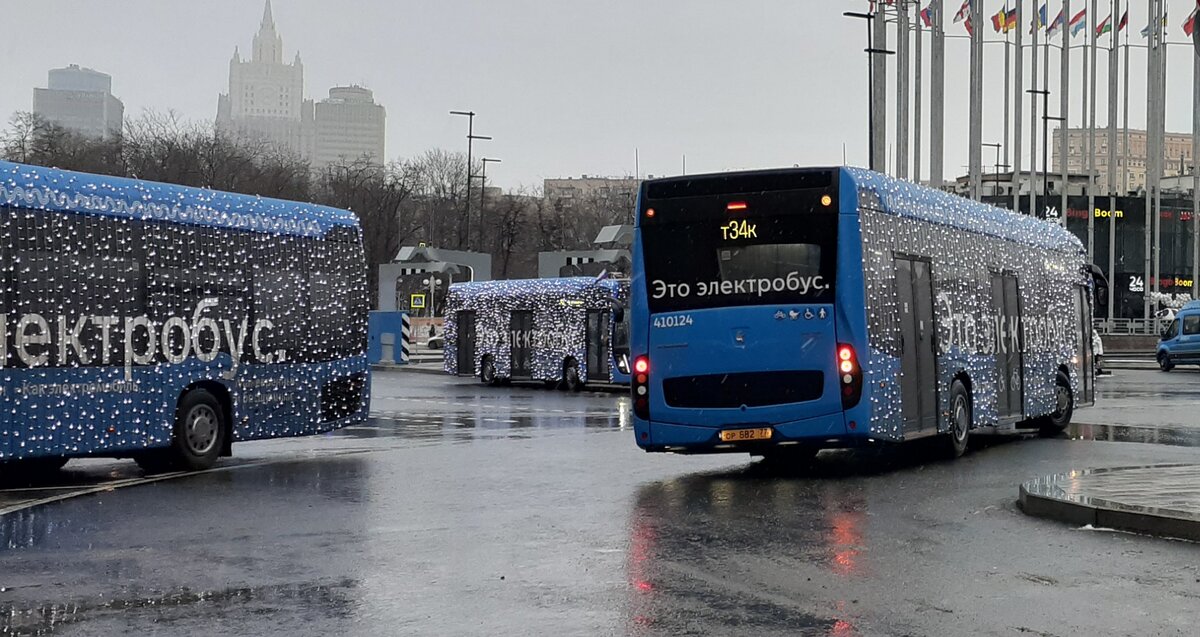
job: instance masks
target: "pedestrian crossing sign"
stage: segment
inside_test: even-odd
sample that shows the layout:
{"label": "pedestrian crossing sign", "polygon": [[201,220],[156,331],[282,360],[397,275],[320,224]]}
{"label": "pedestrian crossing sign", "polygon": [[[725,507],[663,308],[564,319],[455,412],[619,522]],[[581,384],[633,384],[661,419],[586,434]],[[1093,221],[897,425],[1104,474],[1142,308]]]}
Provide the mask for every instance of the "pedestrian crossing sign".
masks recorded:
{"label": "pedestrian crossing sign", "polygon": [[426,306],[426,295],[422,293],[411,294],[410,305],[411,309],[424,309]]}

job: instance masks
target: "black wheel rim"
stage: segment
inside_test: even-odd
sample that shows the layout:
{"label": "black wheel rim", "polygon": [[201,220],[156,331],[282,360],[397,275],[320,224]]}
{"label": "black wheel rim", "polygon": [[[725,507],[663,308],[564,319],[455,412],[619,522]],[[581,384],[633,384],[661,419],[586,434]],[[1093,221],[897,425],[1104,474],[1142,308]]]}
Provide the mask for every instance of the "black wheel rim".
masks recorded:
{"label": "black wheel rim", "polygon": [[965,440],[970,424],[970,413],[966,397],[960,394],[955,396],[953,408],[952,429],[951,434],[956,442],[960,444]]}
{"label": "black wheel rim", "polygon": [[197,405],[190,410],[185,419],[185,427],[184,436],[187,447],[190,452],[198,456],[203,456],[211,452],[216,445],[220,431],[220,422],[216,411],[207,405]]}
{"label": "black wheel rim", "polygon": [[1062,422],[1065,417],[1069,412],[1071,404],[1071,395],[1070,388],[1061,384],[1057,384],[1055,393],[1056,399],[1056,409],[1051,417],[1057,422]]}

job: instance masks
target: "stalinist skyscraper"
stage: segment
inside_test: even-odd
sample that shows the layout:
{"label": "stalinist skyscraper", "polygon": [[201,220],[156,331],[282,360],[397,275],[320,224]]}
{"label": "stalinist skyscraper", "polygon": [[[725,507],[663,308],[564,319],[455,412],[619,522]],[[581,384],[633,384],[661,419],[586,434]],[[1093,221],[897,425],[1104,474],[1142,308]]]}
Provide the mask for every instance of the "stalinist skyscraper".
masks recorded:
{"label": "stalinist skyscraper", "polygon": [[267,0],[259,30],[253,39],[253,47],[250,59],[244,61],[236,47],[230,63],[229,92],[218,97],[217,128],[245,136],[264,138],[277,146],[305,158],[311,157],[313,150],[313,102],[304,98],[303,66],[298,50],[291,63],[283,63],[283,41],[275,26],[270,0]]}

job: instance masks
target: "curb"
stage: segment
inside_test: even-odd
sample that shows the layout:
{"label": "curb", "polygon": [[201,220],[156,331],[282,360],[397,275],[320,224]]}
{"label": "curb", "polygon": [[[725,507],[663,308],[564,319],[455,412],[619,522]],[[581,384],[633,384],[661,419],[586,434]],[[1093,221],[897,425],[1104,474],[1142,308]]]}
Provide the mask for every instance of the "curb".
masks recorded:
{"label": "curb", "polygon": [[1160,537],[1200,541],[1200,514],[1174,509],[1145,505],[1122,499],[1090,496],[1085,493],[1069,492],[1061,485],[1072,485],[1074,491],[1081,490],[1077,485],[1092,476],[1118,477],[1123,474],[1156,470],[1187,469],[1200,469],[1200,465],[1182,464],[1164,464],[1145,466],[1090,469],[1053,475],[1023,483],[1019,490],[1018,506],[1026,515],[1054,520],[1080,526],[1089,525],[1096,528],[1107,528],[1146,534]]}
{"label": "curb", "polygon": [[424,368],[414,365],[382,364],[373,364],[370,366],[373,371],[392,371],[439,375],[447,375],[443,369],[437,368]]}

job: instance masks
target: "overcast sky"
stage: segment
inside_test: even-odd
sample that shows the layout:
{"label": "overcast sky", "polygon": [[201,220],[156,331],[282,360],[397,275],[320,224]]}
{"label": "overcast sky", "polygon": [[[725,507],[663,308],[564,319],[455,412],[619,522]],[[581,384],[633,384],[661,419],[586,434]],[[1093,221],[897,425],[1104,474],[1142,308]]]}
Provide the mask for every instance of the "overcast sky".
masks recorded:
{"label": "overcast sky", "polygon": [[[641,175],[679,174],[685,154],[688,172],[841,163],[844,144],[849,164],[866,164],[866,71],[863,23],[842,17],[842,10],[865,10],[866,0],[342,0],[273,0],[274,14],[288,61],[298,49],[306,66],[305,91],[311,99],[325,97],[330,86],[355,83],[370,87],[387,110],[388,158],[409,157],[433,146],[465,151],[466,121],[446,114],[451,109],[476,110],[476,133],[495,137],[476,146],[478,153],[504,160],[489,168],[489,177],[500,186],[539,185],[542,178],[584,174],[632,175],[638,149]],[[36,2],[6,2],[4,36],[0,40],[0,115],[31,108],[33,86],[45,86],[47,69],[75,63],[109,73],[129,118],[147,110],[174,110],[191,119],[215,119],[217,95],[228,90],[228,62],[236,45],[247,55],[263,11],[263,0],[40,0]],[[959,38],[947,44],[947,178],[962,172],[967,159],[967,41]],[[1174,47],[1167,128],[1190,130],[1191,77],[1189,50]],[[988,45],[985,141],[1000,141],[1003,118],[1002,45]],[[1131,119],[1140,128],[1144,107],[1145,57],[1134,49]],[[1171,40],[1185,40],[1179,26],[1193,5],[1191,0],[1169,0]],[[1146,2],[1135,2],[1131,13],[1132,43],[1143,42],[1137,32],[1146,24]],[[1000,9],[1004,0],[984,0],[985,15]],[[946,0],[947,23],[960,2]],[[1080,72],[1077,60],[1071,83],[1078,93]],[[965,34],[961,24],[948,24],[948,34]],[[985,148],[984,162],[990,169],[995,150]],[[1050,87],[1057,90],[1057,52]],[[1078,125],[1078,101],[1072,107],[1072,126]]]}

